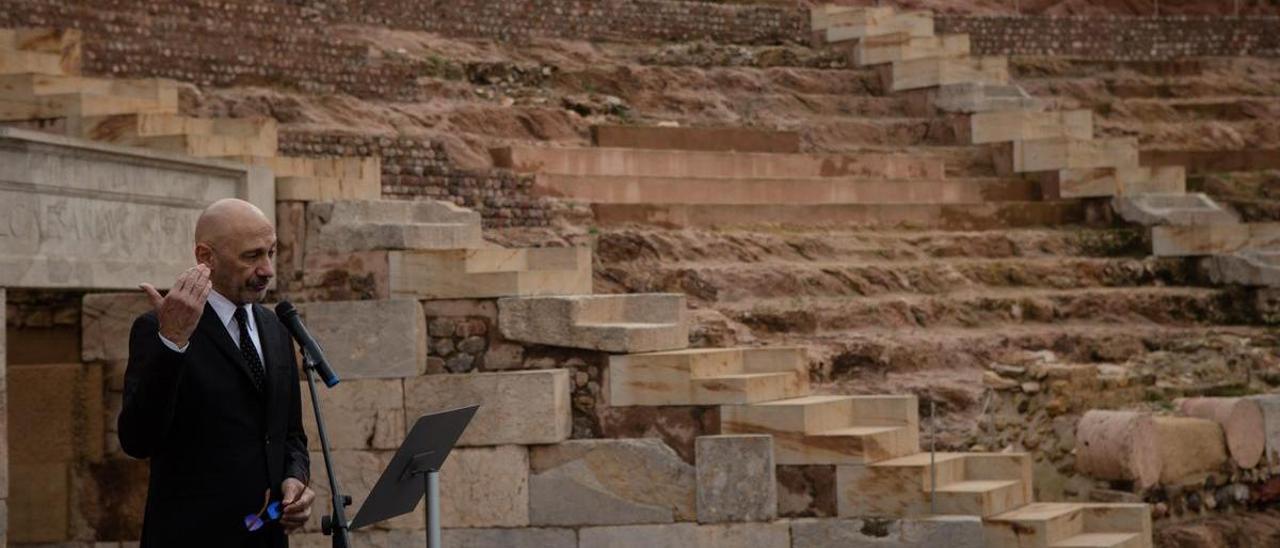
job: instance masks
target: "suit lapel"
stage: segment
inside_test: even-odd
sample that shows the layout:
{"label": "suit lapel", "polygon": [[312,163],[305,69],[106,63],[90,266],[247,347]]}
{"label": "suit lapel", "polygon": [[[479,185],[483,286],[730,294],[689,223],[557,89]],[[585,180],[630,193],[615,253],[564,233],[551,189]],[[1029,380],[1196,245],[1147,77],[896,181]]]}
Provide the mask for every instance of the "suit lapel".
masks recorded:
{"label": "suit lapel", "polygon": [[[227,329],[221,322],[220,318],[210,305],[206,304],[205,311],[198,326],[214,343],[217,348],[228,358],[245,377],[251,388],[253,385],[252,374],[240,351],[238,341],[233,341]],[[265,354],[266,342],[262,340]],[[260,338],[262,330],[259,326]]]}
{"label": "suit lapel", "polygon": [[273,371],[279,365],[273,363],[272,356],[276,355],[275,350],[280,343],[277,330],[268,328],[266,319],[268,314],[266,307],[256,304],[252,306],[261,348],[261,359],[264,370],[264,393],[270,396],[271,392]]}

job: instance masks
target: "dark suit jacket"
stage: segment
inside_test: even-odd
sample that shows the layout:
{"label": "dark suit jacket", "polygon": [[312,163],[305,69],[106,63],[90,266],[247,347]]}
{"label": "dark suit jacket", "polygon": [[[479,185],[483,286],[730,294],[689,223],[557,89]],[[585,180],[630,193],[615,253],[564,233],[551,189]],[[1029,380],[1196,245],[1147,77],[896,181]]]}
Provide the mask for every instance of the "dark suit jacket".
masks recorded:
{"label": "dark suit jacket", "polygon": [[130,336],[130,352],[118,429],[122,450],[136,458],[150,458],[150,480],[141,542],[144,548],[164,548],[182,546],[235,547],[244,546],[285,547],[289,543],[277,522],[253,534],[246,530],[242,518],[261,509],[265,489],[272,489],[272,500],[281,500],[280,485],[287,476],[309,483],[309,456],[301,419],[299,378],[290,334],[277,318],[260,305],[253,306],[267,377],[266,389],[258,392],[237,346],[211,306],[207,305],[184,353],[173,352],[160,341],[156,313],[149,312],[135,319]]}

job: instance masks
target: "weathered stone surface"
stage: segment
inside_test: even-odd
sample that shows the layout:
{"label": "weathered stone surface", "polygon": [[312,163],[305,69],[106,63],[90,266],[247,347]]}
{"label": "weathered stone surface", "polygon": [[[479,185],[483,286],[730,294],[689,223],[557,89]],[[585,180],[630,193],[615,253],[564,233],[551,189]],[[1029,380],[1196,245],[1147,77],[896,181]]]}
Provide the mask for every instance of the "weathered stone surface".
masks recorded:
{"label": "weathered stone surface", "polygon": [[424,373],[426,369],[427,347],[426,318],[419,301],[404,299],[382,301],[323,302],[299,304],[298,308],[312,336],[322,345],[327,358],[338,374],[344,379],[393,378],[413,377]]}
{"label": "weathered stone surface", "polygon": [[615,126],[591,126],[592,144],[597,147],[610,147],[644,149],[797,153],[801,151],[799,132],[736,127],[724,128],[682,127],[649,127],[629,125]]}
{"label": "weathered stone surface", "polygon": [[1185,170],[1179,166],[1169,166],[1147,167],[1137,167],[1069,169],[1045,172],[1041,173],[1040,182],[1045,199],[1060,199],[1090,197],[1105,197],[1125,195],[1166,194],[1185,195]]}
{"label": "weathered stone surface", "polygon": [[1099,479],[1118,480],[1132,480],[1139,488],[1146,488],[1156,484],[1159,479],[1161,465],[1157,445],[1157,434],[1154,420],[1149,413],[1122,411],[1093,410],[1084,414],[1077,425],[1076,434],[1076,465],[1080,472]]}
{"label": "weathered stone surface", "polygon": [[995,112],[1011,110],[1040,111],[1045,108],[1042,102],[1032,97],[1020,86],[1004,84],[962,83],[910,91],[905,94],[910,111],[914,115],[933,115],[936,111],[967,114],[985,112]]}
{"label": "weathered stone surface", "polygon": [[573,440],[550,446],[532,447],[530,455],[531,474],[529,480],[530,520],[535,525],[599,525],[673,522],[693,520],[695,516],[695,471],[660,440],[652,439],[601,440]]}
{"label": "weathered stone surface", "polygon": [[446,529],[442,531],[442,543],[451,548],[490,548],[494,547],[515,548],[578,548],[578,535],[575,530],[566,528],[520,528],[518,529]]}
{"label": "weathered stone surface", "polygon": [[1009,78],[1007,57],[956,57],[954,58],[927,58],[893,63],[890,68],[893,91],[900,91],[956,84],[978,83],[983,84],[1006,84]]}
{"label": "weathered stone surface", "polygon": [[57,542],[69,540],[70,513],[69,502],[69,466],[69,462],[40,462],[36,463],[12,463],[12,496],[7,500],[9,510],[8,535],[11,542],[18,543]]}
{"label": "weathered stone surface", "polygon": [[705,525],[698,525],[695,535],[697,548],[731,548],[747,546],[766,548],[791,548],[791,537],[789,524],[785,522],[775,523],[732,523]]}
{"label": "weathered stone surface", "polygon": [[110,361],[127,360],[129,335],[134,319],[153,308],[146,295],[140,291],[130,293],[88,294],[83,298],[81,351],[83,361]]}
{"label": "weathered stone surface", "polygon": [[951,548],[985,548],[982,520],[976,517],[954,516],[946,516],[924,519],[907,519],[886,523],[874,523],[859,519],[800,519],[791,522],[792,548],[825,548],[838,546],[852,548],[875,547],[932,548],[945,546]]}
{"label": "weathered stone surface", "polygon": [[[389,464],[394,452],[389,450],[379,451],[337,450],[331,452],[334,466],[343,493],[352,497],[354,503],[347,510],[348,519],[355,516],[380,476],[384,468]],[[310,486],[316,493],[317,506],[313,508],[312,518],[304,528],[309,532],[320,532],[320,515],[329,510],[329,481],[322,453],[313,450],[310,454],[312,475]],[[420,503],[416,511],[372,526],[373,529],[391,529],[416,530],[419,535],[425,527],[425,517]]]}
{"label": "weathered stone surface", "polygon": [[696,442],[697,518],[700,523],[771,521],[776,517],[778,506],[772,439],[769,435],[722,435],[699,437]]}
{"label": "weathered stone surface", "polygon": [[695,463],[695,439],[700,436],[720,433],[720,407],[693,406],[619,407],[604,405],[595,408],[600,438],[659,438],[679,454],[684,462]]}
{"label": "weathered stone surface", "polygon": [[1249,398],[1188,398],[1177,401],[1178,411],[1184,415],[1212,420],[1220,425],[1224,433],[1229,454],[1236,465],[1241,468],[1248,469],[1255,467],[1261,459],[1266,446],[1264,420],[1261,407],[1256,400]]}
{"label": "weathered stone surface", "polygon": [[1157,226],[1151,229],[1152,251],[1155,256],[1197,256],[1229,253],[1249,249],[1280,249],[1280,223],[1219,223],[1203,225],[1175,226],[1171,225]]}
{"label": "weathered stone surface", "polygon": [[752,403],[800,396],[808,393],[808,362],[803,348],[771,347],[767,348],[705,348],[653,353],[611,356],[609,368],[609,404],[613,406],[711,405]]}
{"label": "weathered stone surface", "polygon": [[[398,530],[382,530],[365,528],[351,532],[352,545],[371,548],[399,548],[424,544],[425,540],[424,531]],[[291,548],[331,548],[333,544],[333,537],[324,535],[320,533],[309,533],[299,534],[295,533],[289,536],[289,544]],[[450,538],[446,531],[444,538]],[[454,546],[446,541],[446,546]],[[354,516],[349,512],[348,517]],[[316,513],[313,506],[313,515]]]}
{"label": "weathered stone surface", "polygon": [[276,267],[278,288],[282,294],[288,295],[291,289],[300,286],[303,274],[306,230],[305,222],[306,212],[304,202],[278,201],[276,211],[277,233],[277,244]]}
{"label": "weathered stone surface", "polygon": [[572,424],[569,371],[564,369],[489,373],[430,375],[407,379],[405,383],[405,407],[410,419],[405,427],[411,427],[418,416],[479,403],[480,408],[459,441],[460,446],[501,445],[511,444],[527,445],[560,443],[570,437]]}
{"label": "weathered stone surface", "polygon": [[483,248],[479,213],[440,201],[367,200],[357,201],[315,202],[307,205],[307,251],[322,251],[332,253],[378,250]]}
{"label": "weathered stone surface", "polygon": [[1264,394],[1250,397],[1259,404],[1263,415],[1266,446],[1266,453],[1263,461],[1269,465],[1280,464],[1280,394]]}
{"label": "weathered stone surface", "polygon": [[970,40],[968,34],[954,34],[917,37],[902,33],[862,39],[853,48],[850,58],[856,66],[866,66],[926,58],[967,56],[970,52]]}
{"label": "weathered stone surface", "polygon": [[275,217],[274,184],[263,170],[228,163],[185,158],[134,148],[119,147],[10,128],[0,128],[0,179],[21,185],[0,191],[0,217],[8,220],[0,237],[0,287],[71,287],[95,289],[135,289],[142,280],[164,288],[193,263],[192,244],[195,221],[203,207],[220,198],[240,197],[258,205],[270,219]]}
{"label": "weathered stone surface", "polygon": [[697,546],[697,525],[692,523],[676,523],[672,524],[611,526],[607,527],[587,527],[579,530],[579,548],[687,548]]}
{"label": "weathered stone surface", "polygon": [[499,326],[504,337],[515,341],[619,353],[629,353],[680,349],[688,345],[688,326],[684,316],[684,294],[628,294],[615,295],[509,298],[499,299]]}
{"label": "weathered stone surface", "polygon": [[1158,416],[1153,418],[1156,424],[1157,436],[1157,446],[1160,453],[1161,469],[1160,483],[1167,485],[1175,485],[1187,481],[1202,481],[1202,475],[1217,470],[1229,461],[1225,439],[1220,426],[1216,422],[1206,419],[1186,417],[1168,417]]}
{"label": "weathered stone surface", "polygon": [[831,517],[837,515],[836,479],[836,467],[832,465],[779,465],[776,469],[778,501],[778,513],[780,517],[794,518],[811,517]]}
{"label": "weathered stone surface", "polygon": [[500,447],[458,448],[452,452],[441,471],[441,521],[443,527],[522,527],[530,525],[531,500],[530,451],[524,446],[498,446]]}
{"label": "weathered stone surface", "polygon": [[1009,111],[978,113],[971,116],[969,134],[971,142],[975,144],[1061,137],[1077,139],[1091,139],[1093,135],[1093,119],[1091,110],[1069,110],[1067,111]]}
{"label": "weathered stone surface", "polygon": [[391,293],[397,296],[425,299],[452,299],[518,296],[590,294],[592,290],[591,251],[585,247],[454,249],[392,252],[389,257]]}
{"label": "weathered stone surface", "polygon": [[72,463],[79,458],[100,459],[103,453],[104,427],[103,381],[101,367],[77,364],[27,365],[9,368],[6,376],[10,451],[10,463],[15,464]]}
{"label": "weathered stone surface", "polygon": [[421,303],[427,316],[431,318],[442,317],[477,317],[486,318],[496,322],[498,315],[496,301],[492,299],[459,299],[455,300],[432,300]]}
{"label": "weathered stone surface", "polygon": [[1268,250],[1245,250],[1225,255],[1217,255],[1203,259],[1211,281],[1216,284],[1232,284],[1257,287],[1280,287],[1280,252]]}
{"label": "weathered stone surface", "polygon": [[1057,137],[1020,141],[999,145],[994,156],[997,173],[1005,174],[1050,171],[1069,169],[1117,168],[1129,168],[1138,167],[1138,151],[1136,139],[1130,138],[1076,139],[1067,137]]}
{"label": "weathered stone surface", "polygon": [[926,37],[934,35],[933,13],[926,11],[899,12],[895,10],[885,10],[877,8],[858,10],[830,15],[828,23],[829,27],[825,29],[825,39],[832,43],[872,37],[877,37],[898,34],[904,34],[915,37]]}
{"label": "weathered stone surface", "polygon": [[1208,195],[1201,193],[1148,193],[1117,196],[1112,200],[1113,208],[1126,221],[1144,226],[1170,225],[1183,226],[1214,224],[1231,224],[1238,223],[1236,216],[1221,206]]}
{"label": "weathered stone surface", "polygon": [[[361,379],[345,379],[335,387],[326,389],[319,385],[322,391],[320,399],[326,421],[327,434],[331,448],[337,450],[397,449],[406,436],[405,399],[403,380]],[[311,406],[309,387],[306,382],[302,382],[300,387],[302,394],[303,421],[311,451],[320,449],[319,439]]]}

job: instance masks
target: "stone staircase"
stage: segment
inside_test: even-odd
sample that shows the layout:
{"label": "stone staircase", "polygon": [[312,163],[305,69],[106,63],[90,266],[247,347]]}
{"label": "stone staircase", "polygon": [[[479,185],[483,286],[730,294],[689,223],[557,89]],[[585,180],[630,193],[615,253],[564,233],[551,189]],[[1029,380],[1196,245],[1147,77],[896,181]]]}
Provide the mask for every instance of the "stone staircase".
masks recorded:
{"label": "stone staircase", "polygon": [[626,294],[622,295],[577,295],[503,298],[498,300],[499,323],[503,336],[508,339],[527,343],[602,351],[612,353],[645,352],[680,349],[688,347],[688,325],[685,315],[685,299],[683,294]]}
{"label": "stone staircase", "polygon": [[278,200],[310,201],[349,199],[378,199],[381,195],[380,168],[378,158],[285,158],[278,156],[278,125],[273,119],[206,119],[179,115],[177,83],[160,79],[114,79],[79,76],[80,36],[79,31],[44,29],[0,29],[0,123],[28,126],[65,135],[204,158],[224,159],[271,168],[276,179]]}

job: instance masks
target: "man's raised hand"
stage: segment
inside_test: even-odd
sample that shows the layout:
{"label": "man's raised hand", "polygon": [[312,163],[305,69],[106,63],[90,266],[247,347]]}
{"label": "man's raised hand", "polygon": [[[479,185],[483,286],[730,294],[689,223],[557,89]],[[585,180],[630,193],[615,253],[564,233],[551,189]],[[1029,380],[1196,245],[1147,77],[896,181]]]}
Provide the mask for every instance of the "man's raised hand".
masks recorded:
{"label": "man's raised hand", "polygon": [[209,279],[210,271],[206,265],[200,263],[180,274],[167,294],[162,297],[153,285],[145,283],[139,285],[149,296],[158,318],[160,335],[180,348],[184,348],[197,325],[204,309],[205,303],[212,287]]}

